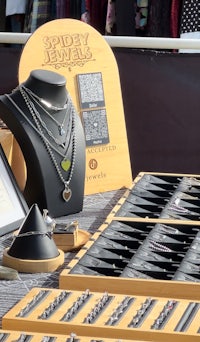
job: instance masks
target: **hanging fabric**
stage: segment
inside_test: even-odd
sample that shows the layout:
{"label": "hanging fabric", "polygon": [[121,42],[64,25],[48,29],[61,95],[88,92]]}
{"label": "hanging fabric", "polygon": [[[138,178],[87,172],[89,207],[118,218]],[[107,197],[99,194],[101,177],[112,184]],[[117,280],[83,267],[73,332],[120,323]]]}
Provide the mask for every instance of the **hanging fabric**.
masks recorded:
{"label": "hanging fabric", "polygon": [[90,22],[91,26],[92,26],[98,31],[102,34],[105,34],[106,18],[107,13],[107,9],[108,1],[106,0],[96,0],[94,1],[89,1]]}
{"label": "hanging fabric", "polygon": [[80,20],[81,18],[81,0],[70,0],[70,18],[76,19]]}
{"label": "hanging fabric", "polygon": [[115,10],[116,12],[115,4],[115,0],[108,0],[107,11],[106,19],[105,34],[108,35],[115,35],[116,33],[116,19]]}
{"label": "hanging fabric", "polygon": [[148,18],[147,29],[147,36],[154,37],[170,37],[170,21],[171,5],[171,1],[173,0],[149,0]]}
{"label": "hanging fabric", "polygon": [[47,22],[48,21],[52,20],[51,5],[51,1],[49,0],[44,1],[36,0],[29,0],[27,6],[27,8],[25,18],[25,26],[24,31],[32,33],[33,32],[40,26]]}
{"label": "hanging fabric", "polygon": [[180,35],[180,20],[181,16],[182,0],[172,0],[171,7],[170,27],[170,36],[173,38],[178,38]]}
{"label": "hanging fabric", "polygon": [[124,0],[116,0],[116,34],[120,36],[135,36],[135,0],[126,0],[126,5],[124,5]]}
{"label": "hanging fabric", "polygon": [[59,19],[66,18],[67,16],[67,1],[65,0],[56,0],[56,18]]}
{"label": "hanging fabric", "polygon": [[57,0],[52,0],[51,3],[51,15],[52,19],[57,19],[56,8],[56,6]]}
{"label": "hanging fabric", "polygon": [[5,15],[6,11],[6,0],[1,0],[0,13],[0,29],[1,33],[3,31],[5,31],[6,25]]}
{"label": "hanging fabric", "polygon": [[91,10],[90,2],[92,1],[89,0],[82,0],[81,11],[81,20],[88,24],[90,24]]}
{"label": "hanging fabric", "polygon": [[136,5],[135,3],[136,8],[135,12],[136,12],[135,20],[136,26],[136,35],[139,36],[145,36],[146,34],[147,25],[148,9],[148,0],[136,0]]}
{"label": "hanging fabric", "polygon": [[87,7],[86,0],[82,0],[81,3],[81,21],[82,21],[88,24],[90,23],[90,20],[89,11]]}
{"label": "hanging fabric", "polygon": [[[200,39],[200,5],[199,0],[183,0],[182,10],[181,23],[181,31],[180,38],[187,39]],[[196,49],[181,49],[180,52],[195,53],[200,53],[200,50]]]}

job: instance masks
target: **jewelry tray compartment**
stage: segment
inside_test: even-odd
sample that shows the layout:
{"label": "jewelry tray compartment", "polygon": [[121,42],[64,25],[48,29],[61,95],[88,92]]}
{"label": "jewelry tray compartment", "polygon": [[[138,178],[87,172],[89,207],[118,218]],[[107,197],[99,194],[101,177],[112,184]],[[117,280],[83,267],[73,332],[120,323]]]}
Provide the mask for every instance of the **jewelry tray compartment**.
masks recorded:
{"label": "jewelry tray compartment", "polygon": [[115,217],[132,217],[150,219],[154,218],[166,219],[189,220],[196,221],[200,220],[200,177],[195,177],[191,175],[183,175],[161,174],[156,174],[140,173],[133,182],[132,188],[128,190],[113,209],[112,214]]}
{"label": "jewelry tray compartment", "polygon": [[[194,259],[194,254],[200,253],[200,224],[196,222],[186,221],[174,221],[150,220],[131,218],[109,218],[99,229],[76,255],[75,259],[70,262],[68,266],[68,270],[69,274],[77,274],[119,277],[142,278],[168,280],[173,280],[181,266],[181,271],[188,272],[188,268],[184,268],[183,261],[191,263],[196,270],[197,267]],[[200,281],[200,277],[196,277],[196,281]]]}

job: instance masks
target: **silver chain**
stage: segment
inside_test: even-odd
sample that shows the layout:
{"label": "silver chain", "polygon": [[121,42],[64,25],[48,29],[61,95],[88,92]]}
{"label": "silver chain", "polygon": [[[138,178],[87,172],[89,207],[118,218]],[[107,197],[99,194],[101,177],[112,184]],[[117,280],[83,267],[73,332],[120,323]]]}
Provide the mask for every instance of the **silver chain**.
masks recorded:
{"label": "silver chain", "polygon": [[[11,95],[6,94],[5,95],[7,98],[20,113],[33,129],[34,130],[35,130],[40,137],[44,136],[43,137],[48,143],[53,150],[58,153],[61,157],[65,158],[66,157],[66,153],[63,153],[60,151],[53,145],[51,143],[43,134],[40,133],[30,119],[25,115],[21,109],[13,100],[10,96]],[[71,106],[72,120],[73,121],[75,120],[75,116],[74,118],[75,112],[73,106]],[[72,137],[72,134],[71,135]]]}
{"label": "silver chain", "polygon": [[73,175],[75,163],[76,151],[76,145],[75,124],[74,109],[75,108],[71,107],[72,111],[72,119],[73,117],[72,124],[71,132],[72,146],[72,153],[71,166],[69,175],[68,180],[65,180],[59,167],[55,157],[51,148],[51,147],[60,155],[65,158],[66,158],[66,154],[64,155],[62,154],[56,149],[50,143],[46,137],[45,137],[40,124],[34,111],[34,110],[27,100],[26,102],[23,96],[23,98],[27,106],[35,124],[35,125],[31,122],[23,112],[21,109],[15,102],[8,94],[4,94],[14,106],[25,119],[37,133],[39,135],[43,142],[49,154],[53,164],[62,183],[64,184],[65,190],[69,191],[69,185],[71,181]]}
{"label": "silver chain", "polygon": [[33,92],[29,89],[24,86],[22,87],[31,95],[32,95],[33,98],[37,100],[47,108],[51,110],[60,111],[66,109],[67,109],[68,105],[68,103],[64,104],[64,106],[62,107],[58,107],[51,104],[51,103],[44,99],[39,97],[38,95]]}
{"label": "silver chain", "polygon": [[[63,119],[62,123],[61,123],[55,119],[53,115],[49,114],[49,113],[41,104],[42,102],[38,100],[38,96],[34,93],[28,88],[27,89],[24,85],[20,85],[18,88],[21,92],[21,89],[25,91],[35,102],[44,112],[57,126],[58,128],[58,130],[61,136],[65,133],[64,128],[64,124],[66,120],[67,116],[68,118],[70,106],[68,105],[70,100],[69,95],[67,98],[67,103],[66,112]],[[67,136],[68,132],[66,132],[66,136]],[[68,128],[69,130],[69,126],[68,124]],[[40,116],[39,112],[38,115]],[[44,128],[46,129],[45,126]]]}
{"label": "silver chain", "polygon": [[[65,148],[65,146],[64,144],[60,142],[60,140],[55,137],[54,136],[51,130],[49,130],[46,124],[42,119],[40,115],[40,114],[36,108],[34,104],[29,97],[25,92],[23,88],[21,87],[19,87],[20,92],[30,112],[30,108],[31,106],[33,110],[35,114],[35,115],[43,128],[44,128],[47,133],[53,140],[57,145],[63,147],[61,148]],[[46,110],[45,113],[46,115]]]}

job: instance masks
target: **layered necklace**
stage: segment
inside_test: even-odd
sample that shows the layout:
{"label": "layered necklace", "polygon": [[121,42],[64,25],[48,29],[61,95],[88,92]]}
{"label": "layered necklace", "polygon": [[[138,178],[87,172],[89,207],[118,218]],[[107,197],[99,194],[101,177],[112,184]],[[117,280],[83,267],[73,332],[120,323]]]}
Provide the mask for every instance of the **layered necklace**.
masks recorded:
{"label": "layered necklace", "polygon": [[[42,98],[41,98],[34,93],[29,89],[22,85],[21,84],[20,89],[21,89],[31,97],[35,102],[43,111],[47,116],[49,118],[54,122],[58,129],[59,135],[62,136],[66,133],[65,129],[64,128],[66,119],[67,119],[69,115],[69,111],[71,108],[72,107],[68,105],[68,100],[67,103],[62,107],[58,107],[53,105],[49,102]],[[67,110],[66,111],[62,122],[56,120],[53,115],[50,114],[45,108],[45,107],[50,110],[59,111]],[[45,125],[43,126],[43,123],[39,113],[37,113],[37,116],[40,117],[41,123],[45,130],[48,131],[47,127],[44,127]],[[52,137],[53,139],[55,138],[53,137]],[[59,142],[56,143],[59,144]]]}
{"label": "layered necklace", "polygon": [[[72,195],[72,191],[70,187],[70,182],[71,182],[74,170],[76,154],[76,146],[75,123],[75,109],[68,94],[68,100],[64,107],[56,107],[52,105],[48,102],[40,98],[30,90],[25,87],[21,85],[18,88],[25,103],[31,115],[33,121],[29,120],[22,110],[11,97],[7,94],[5,95],[23,117],[31,126],[37,133],[40,137],[51,159],[53,165],[61,182],[63,183],[64,187],[62,193],[62,197],[65,202],[69,201]],[[33,102],[33,100],[43,111],[46,116],[56,125],[60,136],[63,137],[65,134],[65,141],[62,141],[56,137],[55,137],[53,133],[47,126]],[[57,111],[66,110],[64,117],[61,123],[54,118],[42,105],[42,104],[50,109]],[[56,159],[54,152],[56,152],[61,158],[60,166]],[[64,127],[67,117],[69,120],[68,128],[66,132]],[[70,146],[71,146],[71,160],[66,156],[68,155]],[[66,180],[63,175],[63,171],[69,173]],[[49,137],[48,139],[46,135]],[[53,142],[49,141],[52,140]]]}

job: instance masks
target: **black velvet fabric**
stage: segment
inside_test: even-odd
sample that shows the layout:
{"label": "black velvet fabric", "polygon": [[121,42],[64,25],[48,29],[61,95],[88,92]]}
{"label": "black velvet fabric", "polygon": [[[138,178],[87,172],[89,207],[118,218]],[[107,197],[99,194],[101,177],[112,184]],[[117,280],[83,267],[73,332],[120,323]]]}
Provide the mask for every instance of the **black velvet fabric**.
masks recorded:
{"label": "black velvet fabric", "polygon": [[125,115],[133,175],[135,176],[141,171],[148,171],[182,173],[200,173],[200,145],[199,136],[200,118],[199,114],[200,102],[200,85],[199,81],[200,77],[200,60],[198,54],[182,54],[144,51],[124,49],[116,49],[115,54],[118,63],[120,74]]}

